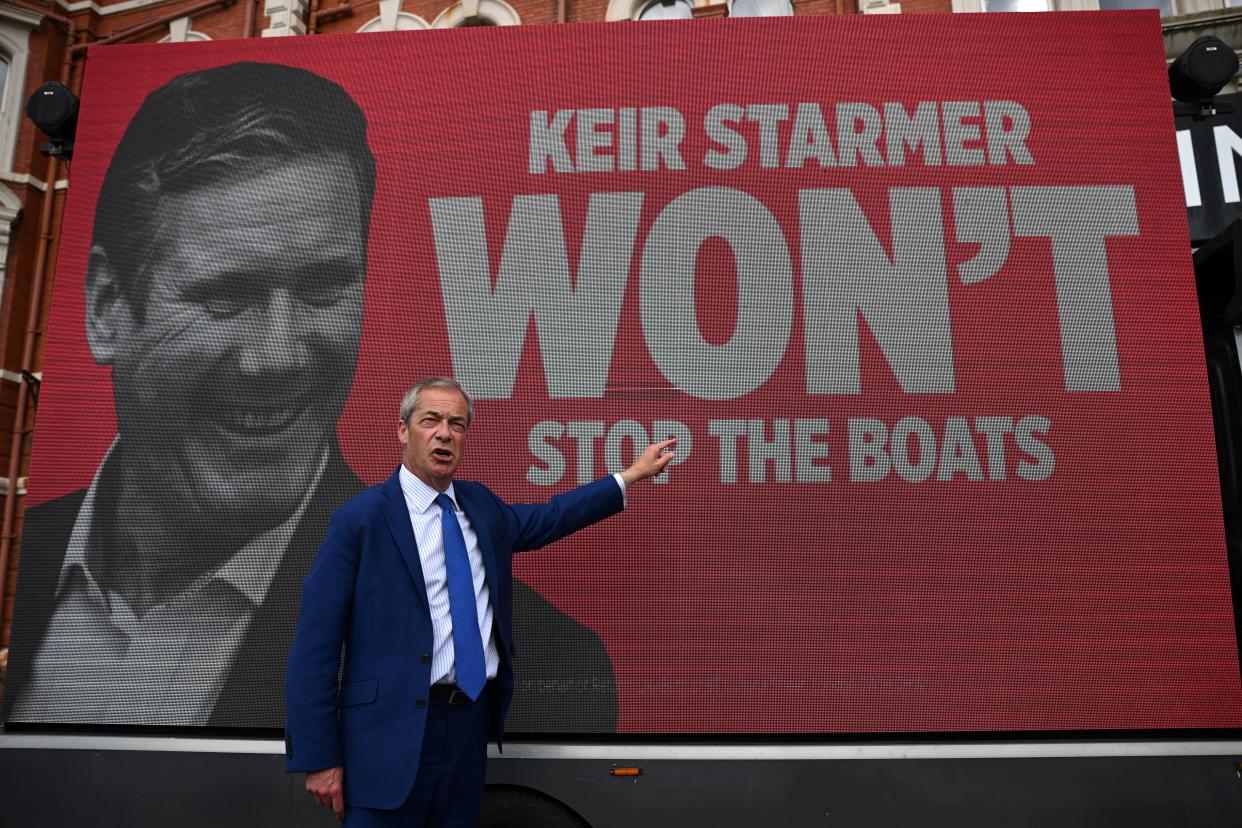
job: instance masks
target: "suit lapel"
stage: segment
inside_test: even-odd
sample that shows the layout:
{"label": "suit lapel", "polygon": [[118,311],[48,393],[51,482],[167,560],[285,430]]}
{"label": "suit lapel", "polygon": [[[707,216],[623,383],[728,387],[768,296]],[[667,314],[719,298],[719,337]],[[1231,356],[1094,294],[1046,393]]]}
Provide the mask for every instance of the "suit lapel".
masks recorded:
{"label": "suit lapel", "polygon": [[[283,686],[285,664],[293,638],[303,582],[322,542],[333,511],[365,487],[347,466],[338,451],[334,451],[301,520],[295,530],[263,603],[257,609],[217,699],[209,725],[275,727],[284,716],[282,695],[271,696]],[[265,718],[271,704],[277,704],[281,712],[276,719]]]}
{"label": "suit lapel", "polygon": [[409,512],[400,483],[399,468],[385,484],[382,491],[386,499],[381,507],[390,531],[404,560],[415,586],[415,591],[425,611],[430,612],[426,587]]}
{"label": "suit lapel", "polygon": [[475,495],[474,490],[468,485],[463,485],[459,482],[454,486],[462,509],[466,514],[477,537],[485,568],[485,576],[490,596],[497,596],[497,566],[495,558],[495,548],[487,524],[485,507]]}
{"label": "suit lapel", "polygon": [[70,537],[87,490],[80,490],[71,494],[28,510],[25,516],[21,550],[22,558],[17,584],[18,600],[11,636],[6,690],[0,698],[0,720],[7,718],[20,696],[23,685],[30,677],[35,655],[41,645],[56,606],[56,593]]}

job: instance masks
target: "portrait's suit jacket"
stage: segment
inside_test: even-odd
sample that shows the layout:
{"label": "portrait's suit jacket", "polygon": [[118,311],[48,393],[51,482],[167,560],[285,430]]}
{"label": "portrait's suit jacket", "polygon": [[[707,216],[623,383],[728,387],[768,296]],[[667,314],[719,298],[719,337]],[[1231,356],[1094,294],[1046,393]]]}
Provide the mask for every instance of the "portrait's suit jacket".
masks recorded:
{"label": "portrait's suit jacket", "polygon": [[[292,639],[298,592],[334,509],[364,488],[338,453],[334,451],[293,535],[270,586],[267,599],[258,608],[220,692],[208,724],[232,727],[272,727],[281,715],[280,700],[284,664]],[[28,510],[25,515],[14,621],[10,646],[11,656],[4,695],[0,703],[0,717],[7,720],[34,668],[34,660],[56,607],[55,596],[71,533],[87,491],[80,490]]]}
{"label": "portrait's suit jacket", "polygon": [[[365,808],[396,808],[405,800],[417,774],[431,681],[432,626],[420,556],[397,472],[386,482],[363,492],[337,511],[304,587],[301,611],[286,674],[286,769],[292,772],[345,766],[346,802]],[[511,565],[513,553],[540,547],[623,510],[624,496],[615,479],[607,477],[536,505],[507,504],[478,482],[454,481],[456,499],[477,535],[494,613],[494,633],[500,657],[499,673],[490,694],[491,738],[499,743],[514,687],[512,626],[513,604]],[[342,644],[346,655],[339,685],[338,676]]]}

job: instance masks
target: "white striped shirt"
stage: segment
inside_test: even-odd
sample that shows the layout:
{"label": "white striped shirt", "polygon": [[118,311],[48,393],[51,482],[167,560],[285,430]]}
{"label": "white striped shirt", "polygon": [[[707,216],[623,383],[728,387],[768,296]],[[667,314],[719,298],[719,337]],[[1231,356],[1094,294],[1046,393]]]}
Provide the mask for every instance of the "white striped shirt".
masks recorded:
{"label": "white striped shirt", "polygon": [[[434,502],[438,493],[402,465],[399,470],[399,478],[418,549],[433,628],[433,649],[431,667],[431,683],[456,683],[451,611],[447,583],[440,507]],[[496,677],[499,665],[499,654],[493,634],[493,610],[486,582],[484,563],[477,536],[456,498],[454,488],[451,482],[445,493],[454,503],[456,516],[464,538],[471,569],[480,634],[483,639],[488,680]],[[620,474],[613,474],[624,499],[626,491],[625,483]]]}
{"label": "white striped shirt", "polygon": [[[450,605],[447,583],[440,507],[433,502],[438,493],[402,465],[399,471],[399,477],[417,544],[433,627],[433,649],[431,667],[431,683],[455,683],[454,651]],[[494,614],[486,582],[484,563],[477,536],[468,518],[458,504],[452,483],[445,493],[456,505],[455,513],[464,538],[472,575],[480,634],[483,640],[488,679],[495,678],[499,665],[499,654],[492,632]]]}

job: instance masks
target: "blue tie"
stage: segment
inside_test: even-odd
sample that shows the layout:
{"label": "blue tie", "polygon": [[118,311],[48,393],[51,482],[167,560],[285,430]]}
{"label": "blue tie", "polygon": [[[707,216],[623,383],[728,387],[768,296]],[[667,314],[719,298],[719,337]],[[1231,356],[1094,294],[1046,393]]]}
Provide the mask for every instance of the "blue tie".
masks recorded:
{"label": "blue tie", "polygon": [[486,665],[478,621],[477,606],[472,573],[463,534],[455,513],[453,501],[441,492],[434,500],[440,508],[447,583],[453,632],[457,686],[473,700],[477,699],[486,684]]}

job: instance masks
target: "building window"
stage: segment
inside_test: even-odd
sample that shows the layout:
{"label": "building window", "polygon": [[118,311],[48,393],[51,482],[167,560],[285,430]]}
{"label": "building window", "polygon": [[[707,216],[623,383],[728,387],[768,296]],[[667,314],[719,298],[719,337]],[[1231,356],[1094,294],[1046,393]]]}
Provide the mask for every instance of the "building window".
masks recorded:
{"label": "building window", "polygon": [[[710,16],[720,16],[722,0],[608,0],[605,16],[605,21],[643,21],[667,19],[691,19],[696,9],[705,12]],[[774,0],[749,0],[751,2],[770,3]],[[732,4],[733,0],[723,0],[723,4]],[[788,0],[776,0],[781,3]],[[747,0],[737,0],[742,3]]]}
{"label": "building window", "polygon": [[441,12],[432,23],[432,28],[454,28],[467,27],[520,25],[521,21],[515,9],[502,0],[461,0]]}
{"label": "building window", "polygon": [[1173,15],[1172,0],[1099,0],[1099,9],[1104,10],[1149,9],[1158,9],[1162,17],[1167,17]]}
{"label": "building window", "polygon": [[42,21],[41,15],[21,7],[0,2],[0,175],[8,175],[12,170],[23,102],[22,97],[29,50],[29,35]]}
{"label": "building window", "polygon": [[733,0],[729,9],[729,17],[735,17],[792,16],[793,12],[791,0]]}
{"label": "building window", "polygon": [[983,0],[984,11],[989,12],[1035,12],[1052,11],[1051,0]]}
{"label": "building window", "polygon": [[689,19],[693,18],[693,11],[690,3],[685,0],[654,0],[645,5],[641,6],[634,16],[635,20],[647,21],[652,20]]}

